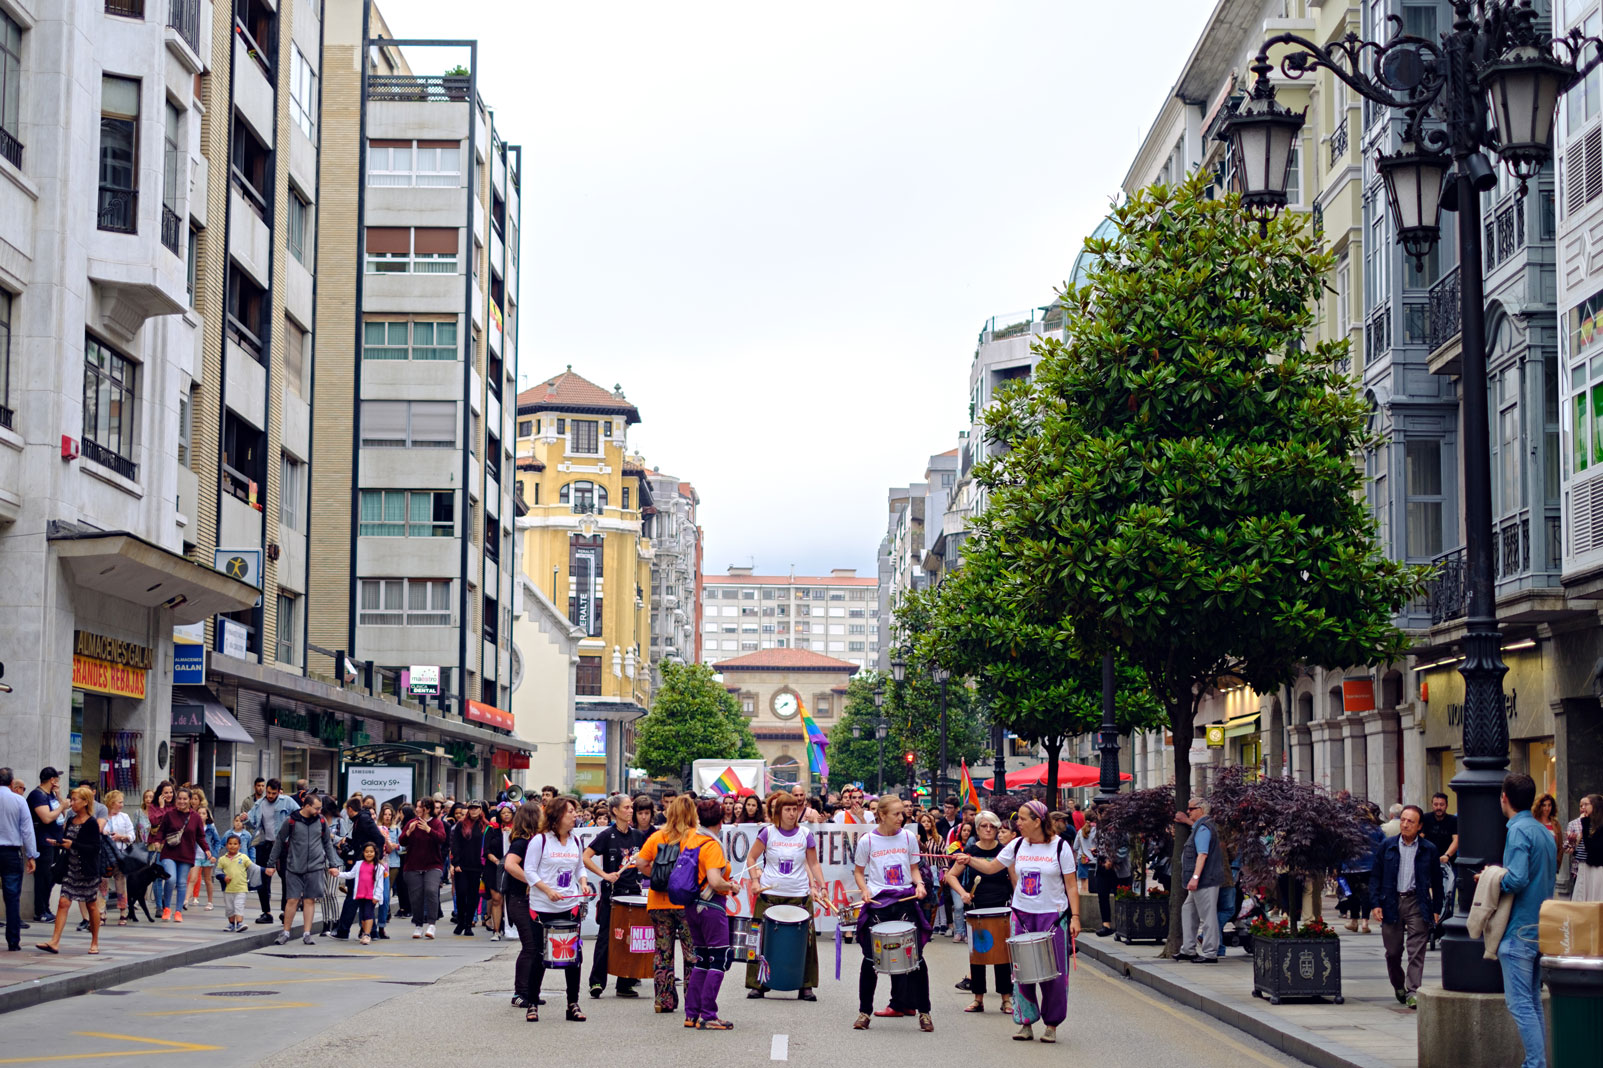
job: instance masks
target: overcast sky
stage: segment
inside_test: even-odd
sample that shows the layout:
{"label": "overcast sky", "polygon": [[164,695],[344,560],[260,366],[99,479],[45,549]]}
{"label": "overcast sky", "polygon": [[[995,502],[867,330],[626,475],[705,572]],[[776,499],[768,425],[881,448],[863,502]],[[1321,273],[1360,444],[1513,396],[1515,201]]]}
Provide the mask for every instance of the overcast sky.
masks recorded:
{"label": "overcast sky", "polygon": [[481,90],[504,137],[524,146],[519,373],[531,385],[566,366],[608,388],[619,383],[643,414],[630,442],[653,465],[693,483],[700,494],[708,574],[753,561],[762,572],[821,573],[838,566],[873,575],[888,487],[920,480],[929,454],[953,448],[967,421],[967,373],[986,318],[1048,302],[1109,203],[1214,4],[1208,0],[946,2],[942,0],[773,3],[379,0],[398,38],[479,37]]}

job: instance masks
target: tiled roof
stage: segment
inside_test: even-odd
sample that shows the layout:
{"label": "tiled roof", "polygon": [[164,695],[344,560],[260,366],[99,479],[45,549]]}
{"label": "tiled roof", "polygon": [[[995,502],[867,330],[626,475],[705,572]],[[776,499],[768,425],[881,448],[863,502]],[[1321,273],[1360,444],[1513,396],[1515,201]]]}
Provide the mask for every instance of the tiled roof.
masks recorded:
{"label": "tiled roof", "polygon": [[517,399],[519,415],[545,411],[575,411],[585,413],[621,413],[629,424],[640,422],[640,416],[636,407],[619,393],[609,391],[573,372],[570,365],[568,369],[537,385],[519,393]]}
{"label": "tiled roof", "polygon": [[749,585],[835,586],[857,586],[870,587],[878,585],[878,578],[871,578],[822,576],[798,576],[716,575],[703,575],[704,582],[711,584]]}
{"label": "tiled roof", "polygon": [[807,650],[788,648],[777,648],[752,652],[727,660],[719,661],[713,665],[715,671],[738,670],[789,670],[840,671],[854,673],[860,669],[857,664]]}

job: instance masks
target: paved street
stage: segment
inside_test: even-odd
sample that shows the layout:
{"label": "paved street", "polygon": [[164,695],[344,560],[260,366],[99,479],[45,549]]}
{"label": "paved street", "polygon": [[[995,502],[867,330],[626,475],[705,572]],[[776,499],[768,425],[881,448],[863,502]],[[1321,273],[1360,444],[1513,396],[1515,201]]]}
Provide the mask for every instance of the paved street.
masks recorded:
{"label": "paved street", "polygon": [[[152,1054],[172,1063],[292,1066],[343,1063],[365,1049],[389,1064],[454,1064],[515,1048],[522,1058],[558,1056],[574,1068],[612,1068],[623,1054],[637,1068],[688,1063],[747,1064],[778,1060],[805,1065],[851,1064],[919,1052],[937,1057],[955,1041],[971,1052],[989,1048],[1019,1065],[1062,1063],[1066,1057],[1097,1063],[1185,1063],[1194,1068],[1240,1068],[1301,1063],[1082,958],[1071,980],[1070,1020],[1058,1049],[1009,1041],[1011,1022],[994,1011],[983,1015],[963,1015],[968,996],[951,985],[966,968],[966,949],[941,942],[933,945],[936,1034],[922,1036],[912,1020],[878,1020],[867,1034],[850,1031],[855,999],[855,962],[849,958],[841,983],[826,977],[816,1005],[777,998],[750,1003],[734,978],[721,1007],[738,1029],[726,1034],[685,1032],[676,1017],[654,1016],[647,1001],[583,1000],[591,1021],[582,1025],[563,1022],[557,977],[549,978],[545,1019],[531,1026],[507,1002],[514,945],[444,938],[430,944],[404,939],[363,948],[322,938],[316,947],[272,947],[207,965],[182,968],[133,984],[6,1014],[3,1065],[90,1063]],[[832,971],[832,951],[825,950],[825,971]]]}

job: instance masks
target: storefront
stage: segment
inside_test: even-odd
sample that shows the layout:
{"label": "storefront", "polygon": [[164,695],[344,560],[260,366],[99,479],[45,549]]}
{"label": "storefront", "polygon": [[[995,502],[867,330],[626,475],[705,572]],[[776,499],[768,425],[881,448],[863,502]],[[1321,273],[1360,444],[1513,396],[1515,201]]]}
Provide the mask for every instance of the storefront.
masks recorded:
{"label": "storefront", "polygon": [[[74,633],[68,773],[72,784],[87,781],[95,783],[102,792],[112,789],[134,792],[148,779],[153,782],[161,776],[141,764],[140,751],[145,748],[147,704],[152,698],[150,671],[153,659],[152,650],[146,646],[80,629]],[[147,753],[144,760],[150,765],[155,754]]]}
{"label": "storefront", "polygon": [[[1538,794],[1557,793],[1558,776],[1553,705],[1558,698],[1548,691],[1556,681],[1549,659],[1551,644],[1531,641],[1503,649],[1503,659],[1508,668],[1502,684],[1510,741],[1509,771],[1530,774],[1536,783]],[[1456,798],[1449,786],[1462,760],[1464,681],[1458,670],[1461,660],[1438,662],[1418,674],[1421,699],[1425,705],[1424,730],[1426,797],[1408,799],[1419,804],[1438,791],[1448,794],[1450,810],[1456,811]]]}
{"label": "storefront", "polygon": [[249,780],[242,787],[235,781],[236,751],[240,746],[250,747],[253,738],[211,690],[204,687],[177,686],[173,688],[171,726],[171,762],[176,779],[198,785],[208,798],[215,817],[240,811],[239,800],[251,794]]}

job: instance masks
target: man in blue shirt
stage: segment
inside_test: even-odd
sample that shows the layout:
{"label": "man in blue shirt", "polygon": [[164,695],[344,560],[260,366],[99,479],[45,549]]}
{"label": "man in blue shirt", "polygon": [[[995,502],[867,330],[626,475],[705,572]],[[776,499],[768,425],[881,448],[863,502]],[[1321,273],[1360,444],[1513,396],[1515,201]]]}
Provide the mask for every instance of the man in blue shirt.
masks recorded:
{"label": "man in blue shirt", "polygon": [[1541,1001],[1540,954],[1538,944],[1538,923],[1541,904],[1553,896],[1556,873],[1556,842],[1552,833],[1535,820],[1531,812],[1537,789],[1531,776],[1516,773],[1505,776],[1500,804],[1508,823],[1502,865],[1507,870],[1500,883],[1502,892],[1514,896],[1506,930],[1497,951],[1503,976],[1505,1000],[1519,1032],[1525,1053],[1521,1068],[1547,1068],[1545,1022]]}
{"label": "man in blue shirt", "polygon": [[24,799],[12,790],[14,776],[11,767],[0,767],[0,884],[6,912],[5,931],[8,951],[19,951],[22,919],[20,911],[20,895],[23,875],[34,871],[38,854],[32,816]]}
{"label": "man in blue shirt", "polygon": [[[273,777],[265,783],[264,796],[256,800],[248,812],[246,822],[260,853],[261,843],[266,843],[270,853],[282,821],[301,808],[294,800],[281,792],[281,782]],[[268,924],[274,922],[270,904],[272,878],[263,873],[257,892],[262,913],[255,922],[259,924]],[[280,877],[281,912],[284,906],[285,884]]]}

